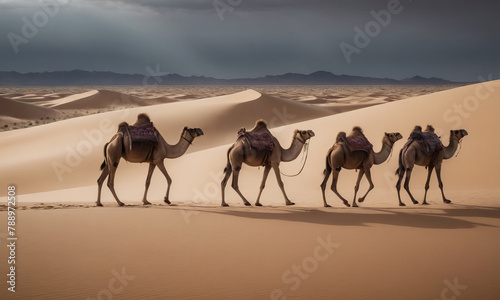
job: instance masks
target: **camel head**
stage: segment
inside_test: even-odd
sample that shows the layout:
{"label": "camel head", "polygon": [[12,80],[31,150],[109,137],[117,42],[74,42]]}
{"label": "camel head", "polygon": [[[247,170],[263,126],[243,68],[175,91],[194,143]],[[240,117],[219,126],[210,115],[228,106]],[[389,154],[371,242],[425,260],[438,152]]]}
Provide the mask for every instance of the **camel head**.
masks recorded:
{"label": "camel head", "polygon": [[199,136],[204,135],[203,131],[199,128],[188,128],[186,125],[183,130],[182,135],[186,140],[192,142],[195,138]]}
{"label": "camel head", "polygon": [[403,138],[401,134],[399,132],[395,132],[389,133],[386,132],[384,136],[383,141],[385,144],[386,140],[388,144],[392,145],[397,141]]}
{"label": "camel head", "polygon": [[459,130],[450,130],[450,139],[452,138],[457,140],[458,141],[459,141],[464,137],[468,135],[468,133],[465,129],[461,129]]}
{"label": "camel head", "polygon": [[300,130],[296,129],[294,134],[294,138],[298,139],[303,143],[304,143],[309,139],[315,136],[314,132],[311,130]]}

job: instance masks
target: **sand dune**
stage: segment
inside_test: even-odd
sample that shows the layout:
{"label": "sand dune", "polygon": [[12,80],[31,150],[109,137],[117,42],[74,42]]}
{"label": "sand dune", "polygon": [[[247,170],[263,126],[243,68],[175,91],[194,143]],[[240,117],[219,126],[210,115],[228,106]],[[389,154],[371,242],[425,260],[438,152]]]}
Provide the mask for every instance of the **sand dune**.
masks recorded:
{"label": "sand dune", "polygon": [[[492,81],[336,114],[330,109],[283,99],[250,90],[224,96],[119,110],[61,121],[31,128],[0,133],[0,182],[16,185],[20,206],[19,228],[23,243],[19,248],[19,291],[13,299],[38,298],[42,299],[103,297],[106,292],[118,298],[155,298],[267,299],[280,294],[288,298],[391,299],[439,299],[442,295],[464,299],[496,299],[500,297],[496,279],[500,276],[498,231],[500,216],[499,161],[496,157],[500,144],[494,131],[500,124],[496,115],[500,108],[500,81]],[[220,208],[220,181],[226,162],[226,151],[233,142],[240,127],[251,127],[260,117],[268,120],[272,132],[284,147],[291,145],[293,129],[309,129],[314,131],[305,168],[298,177],[283,178],[288,195],[298,205],[287,208],[272,173],[261,200],[263,208],[243,207],[240,197],[228,186],[226,190],[227,201],[232,207]],[[94,208],[103,146],[116,131],[117,124],[122,121],[133,122],[140,112],[147,112],[168,142],[176,143],[183,126],[202,127],[206,134],[196,139],[186,155],[165,163],[173,181],[171,200],[177,207],[161,204],[167,184],[159,171],[154,174],[148,198],[154,206],[140,206],[147,169],[145,164],[120,163],[114,187],[127,207],[118,207],[107,188],[102,189],[105,208]],[[320,188],[326,152],[333,143],[338,131],[350,131],[354,125],[361,126],[376,150],[380,150],[383,133],[400,131],[404,139],[397,142],[391,160],[372,169],[375,188],[359,209],[344,207],[331,191],[327,190],[327,200],[335,208],[323,209]],[[415,124],[433,124],[446,146],[450,130],[463,128],[468,131],[458,156],[444,162],[442,175],[446,194],[455,204],[443,205],[434,175],[428,197],[431,206],[411,206],[407,195],[403,191],[404,208],[397,207],[396,180],[397,155]],[[253,204],[258,192],[263,169],[244,167],[240,176],[240,190]],[[352,198],[356,171],[342,170],[338,190],[348,199]],[[413,172],[411,188],[418,200],[422,200],[426,169],[419,167]],[[115,296],[107,285],[117,272],[129,274],[127,285]],[[296,161],[281,164],[282,173],[293,174],[301,168],[300,155]],[[455,282],[461,285],[459,297],[448,288]],[[6,201],[7,190],[2,189],[0,201]],[[60,105],[80,105],[76,99]],[[366,191],[367,185],[363,179],[359,193]]]}
{"label": "sand dune", "polygon": [[[139,112],[148,112],[156,126],[170,143],[176,143],[183,126],[204,128],[205,136],[199,138],[188,152],[193,154],[167,163],[175,174],[189,174],[187,170],[197,169],[189,165],[202,164],[195,173],[206,175],[211,172],[218,172],[225,164],[225,151],[236,138],[236,133],[240,127],[252,127],[257,118],[267,119],[275,134],[285,147],[289,145],[293,130],[297,128],[314,130],[317,135],[311,142],[310,155],[304,175],[291,179],[291,194],[299,192],[299,199],[311,192],[317,197],[317,186],[321,180],[321,173],[324,167],[324,155],[333,142],[338,131],[348,131],[355,125],[361,126],[377,150],[384,132],[399,131],[406,137],[415,124],[434,124],[446,145],[450,129],[466,128],[470,135],[464,139],[459,157],[447,161],[443,169],[446,185],[456,188],[495,188],[499,178],[493,171],[499,162],[489,159],[495,152],[499,141],[489,140],[490,147],[482,147],[482,156],[476,157],[476,149],[473,145],[481,144],[488,136],[488,128],[497,121],[494,116],[498,103],[494,101],[479,100],[477,109],[464,118],[454,111],[454,105],[461,105],[480,88],[490,91],[480,84],[469,86],[335,115],[328,116],[332,112],[314,106],[264,95],[252,90],[225,96],[116,111],[69,120],[14,132],[5,132],[1,134],[4,145],[2,151],[9,161],[2,159],[2,167],[11,182],[27,183],[24,188],[26,193],[38,192],[93,185],[98,175],[97,168],[102,160],[102,148],[115,132],[117,124],[124,120],[132,123]],[[395,178],[388,175],[396,170],[397,160],[395,156],[389,163],[375,167],[377,188],[390,189]],[[145,172],[145,166],[124,164],[123,170],[128,182],[142,182]],[[342,175],[347,185],[342,185],[344,193],[350,193],[355,172],[345,171]],[[488,99],[493,99],[498,95],[497,82],[487,84],[493,90]],[[300,168],[300,160],[282,166],[290,171]],[[423,182],[424,170],[416,170],[414,182]],[[304,180],[309,180],[308,188],[302,190],[297,184]],[[403,146],[404,140],[395,145],[395,154]],[[387,179],[379,174],[385,174],[391,178],[391,185],[387,184]],[[258,174],[250,187],[255,185],[260,179]],[[30,149],[38,149],[34,156]],[[137,176],[127,177],[137,171]],[[30,162],[29,166],[24,162],[27,158]],[[202,187],[206,182],[197,182]],[[208,154],[212,159],[205,161]]]}
{"label": "sand dune", "polygon": [[52,109],[15,100],[7,99],[0,96],[0,105],[1,109],[0,112],[0,116],[15,118],[20,119],[32,119],[30,120],[56,116],[60,113]]}
{"label": "sand dune", "polygon": [[163,97],[148,99],[143,99],[113,91],[103,90],[92,90],[84,93],[76,94],[53,100],[43,101],[38,104],[48,107],[59,109],[86,109],[109,108],[120,108],[134,106],[145,106],[176,101]]}

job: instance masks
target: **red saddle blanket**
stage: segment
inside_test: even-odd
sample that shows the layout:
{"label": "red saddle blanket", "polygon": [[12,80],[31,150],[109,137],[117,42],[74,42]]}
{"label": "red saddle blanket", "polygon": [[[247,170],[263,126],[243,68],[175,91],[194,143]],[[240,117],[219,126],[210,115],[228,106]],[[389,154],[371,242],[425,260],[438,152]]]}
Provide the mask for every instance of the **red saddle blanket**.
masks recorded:
{"label": "red saddle blanket", "polygon": [[347,146],[348,150],[352,152],[355,151],[364,151],[368,153],[372,151],[373,146],[362,133],[359,134],[355,136],[351,136],[347,137],[344,132],[344,135],[340,135],[340,140]]}
{"label": "red saddle blanket", "polygon": [[251,132],[244,132],[243,134],[244,138],[248,141],[249,145],[253,148],[259,150],[273,151],[274,149],[274,143],[272,135],[265,131],[255,132],[249,131]]}

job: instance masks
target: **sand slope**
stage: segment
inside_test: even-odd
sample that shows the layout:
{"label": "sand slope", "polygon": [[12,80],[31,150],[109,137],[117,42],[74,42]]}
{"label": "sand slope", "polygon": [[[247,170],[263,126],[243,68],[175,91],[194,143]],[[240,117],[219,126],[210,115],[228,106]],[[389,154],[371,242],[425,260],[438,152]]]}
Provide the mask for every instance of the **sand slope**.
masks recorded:
{"label": "sand slope", "polygon": [[8,99],[0,97],[0,106],[1,108],[0,113],[0,117],[9,117],[13,118],[33,120],[48,117],[58,116],[59,112],[55,110],[49,108],[43,107],[29,103],[26,103],[21,101]]}
{"label": "sand slope", "polygon": [[[494,130],[500,125],[496,115],[500,108],[500,81],[492,81],[334,115],[328,110],[267,96],[251,90],[225,96],[116,111],[77,118],[31,128],[0,133],[0,180],[4,185],[15,184],[18,195],[17,228],[19,234],[17,291],[14,296],[2,288],[0,298],[25,299],[159,299],[286,299],[366,299],[462,299],[498,299],[500,214],[499,161],[496,157],[500,145]],[[266,207],[243,207],[238,196],[228,185],[226,192],[229,208],[220,208],[220,182],[228,150],[241,126],[251,127],[258,118],[268,119],[273,133],[285,148],[289,146],[294,128],[311,129],[317,134],[312,140],[306,167],[299,177],[283,178],[288,194],[298,205],[287,208],[272,173],[260,202]],[[114,133],[119,121],[133,122],[138,112],[147,112],[169,143],[176,143],[183,126],[201,127],[205,132],[181,158],[167,161],[166,166],[173,179],[171,199],[177,206],[161,205],[166,181],[158,171],[154,174],[149,195],[152,206],[140,206],[147,165],[121,163],[116,178],[117,193],[128,206],[118,208],[107,188],[103,189],[104,208],[94,207],[103,145]],[[326,197],[335,208],[322,208],[320,188],[327,150],[333,143],[338,131],[350,131],[354,125],[360,125],[378,152],[384,131],[400,131],[405,138],[396,144],[391,161],[372,168],[375,189],[360,209],[346,208],[329,190]],[[403,199],[409,206],[400,209],[394,188],[397,154],[415,124],[434,124],[446,145],[450,129],[464,128],[469,132],[458,155],[443,164],[443,178],[447,195],[455,204],[443,205],[433,176],[428,200],[432,206],[413,206],[405,193]],[[263,169],[243,167],[239,187],[251,202],[255,201]],[[339,182],[339,191],[351,200],[356,172],[343,170]],[[415,170],[411,187],[418,201],[422,199],[426,170],[420,168]],[[296,161],[282,164],[282,171],[290,175],[300,169],[300,156]],[[8,257],[7,247],[0,247],[0,257]],[[7,213],[0,210],[0,219],[5,220]],[[0,238],[8,236],[3,226]],[[367,187],[364,179],[360,193]],[[453,284],[461,289],[450,290]]]}
{"label": "sand slope", "polygon": [[39,102],[39,104],[48,107],[59,109],[86,109],[109,108],[120,108],[134,106],[145,106],[170,102],[176,101],[164,97],[151,99],[142,99],[138,97],[128,95],[113,91],[103,90],[92,90],[87,92],[73,95],[57,99]]}

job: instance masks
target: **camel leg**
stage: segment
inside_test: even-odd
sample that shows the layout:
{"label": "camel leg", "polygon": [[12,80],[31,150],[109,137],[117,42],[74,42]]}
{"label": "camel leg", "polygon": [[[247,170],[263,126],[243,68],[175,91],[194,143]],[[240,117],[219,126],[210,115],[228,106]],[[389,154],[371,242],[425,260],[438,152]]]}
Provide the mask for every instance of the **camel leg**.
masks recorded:
{"label": "camel leg", "polygon": [[101,196],[102,186],[106,178],[109,174],[109,171],[107,166],[106,165],[102,171],[101,175],[97,181],[98,185],[98,197],[96,203],[97,206],[102,206],[101,200]]}
{"label": "camel leg", "polygon": [[409,183],[411,178],[412,168],[408,168],[406,171],[406,177],[404,185],[404,187],[410,197],[410,198],[413,203],[414,204],[418,204],[418,201],[416,201],[410,191],[409,187]]}
{"label": "camel leg", "polygon": [[147,178],[145,184],[145,190],[142,202],[143,202],[144,205],[149,205],[152,204],[148,201],[147,200],[147,195],[151,180],[152,175],[156,165],[152,163],[150,163]]}
{"label": "camel leg", "polygon": [[222,201],[221,206],[225,207],[229,206],[225,201],[225,189],[227,182],[229,178],[232,173],[232,169],[231,167],[227,167],[225,171],[225,176],[221,183],[221,187]]}
{"label": "camel leg", "polygon": [[330,169],[332,168],[327,167],[327,170],[326,168],[324,174],[325,176],[323,181],[321,184],[321,188],[323,197],[324,207],[332,207],[328,204],[327,203],[325,194],[326,184],[330,176],[332,170]]}
{"label": "camel leg", "polygon": [[398,175],[399,177],[396,186],[398,197],[399,202],[399,206],[407,206],[402,202],[400,194],[401,184],[403,177],[405,173],[404,168],[402,168],[398,170]]}
{"label": "camel leg", "polygon": [[331,188],[334,193],[340,198],[347,207],[350,207],[350,205],[346,199],[341,196],[337,190],[337,183],[340,170],[335,169],[333,170],[332,183]]}
{"label": "camel leg", "polygon": [[115,191],[114,186],[114,181],[118,163],[114,164],[116,165],[108,165],[109,167],[109,175],[107,184],[109,189],[110,189],[115,199],[119,206],[123,206],[124,204],[119,199]]}
{"label": "camel leg", "polygon": [[286,205],[294,205],[296,204],[289,200],[288,196],[287,196],[284,188],[284,184],[281,178],[281,176],[279,168],[279,164],[275,163],[276,164],[272,164],[272,168],[274,169],[277,181],[280,188],[284,196]]}
{"label": "camel leg", "polygon": [[436,166],[436,174],[438,179],[439,185],[439,187],[441,191],[443,199],[443,202],[448,204],[451,203],[451,200],[446,199],[445,195],[444,195],[442,179],[441,178],[441,166],[439,165],[440,166]]}
{"label": "camel leg", "polygon": [[356,202],[356,196],[359,189],[359,185],[362,178],[364,174],[364,170],[362,169],[360,169],[358,175],[356,183],[354,189],[354,195],[352,207],[358,207],[357,203]]}
{"label": "camel leg", "polygon": [[364,202],[364,201],[368,194],[374,187],[374,185],[372,181],[371,175],[371,171],[369,168],[365,171],[365,175],[370,185],[368,190],[367,191],[364,196],[358,199],[358,202]]}
{"label": "camel leg", "polygon": [[233,175],[232,186],[233,188],[242,199],[244,203],[245,206],[251,206],[250,202],[248,202],[239,189],[238,182],[239,174],[241,169],[241,165],[239,166],[234,166],[233,169]]}
{"label": "camel leg", "polygon": [[428,167],[428,174],[426,182],[425,187],[424,199],[422,205],[427,205],[430,203],[427,203],[426,198],[429,187],[430,180],[432,172],[434,168],[434,166],[430,165]]}
{"label": "camel leg", "polygon": [[262,182],[260,188],[260,189],[257,200],[255,204],[257,206],[262,206],[260,203],[260,199],[262,192],[265,187],[265,183],[267,179],[268,175],[270,171],[271,167],[270,165],[266,165],[264,171]]}
{"label": "camel leg", "polygon": [[164,165],[164,161],[162,160],[156,164],[162,173],[165,177],[167,181],[167,188],[166,195],[164,199],[164,202],[170,205],[171,203],[169,200],[169,195],[170,189],[172,182],[172,180],[167,171]]}

